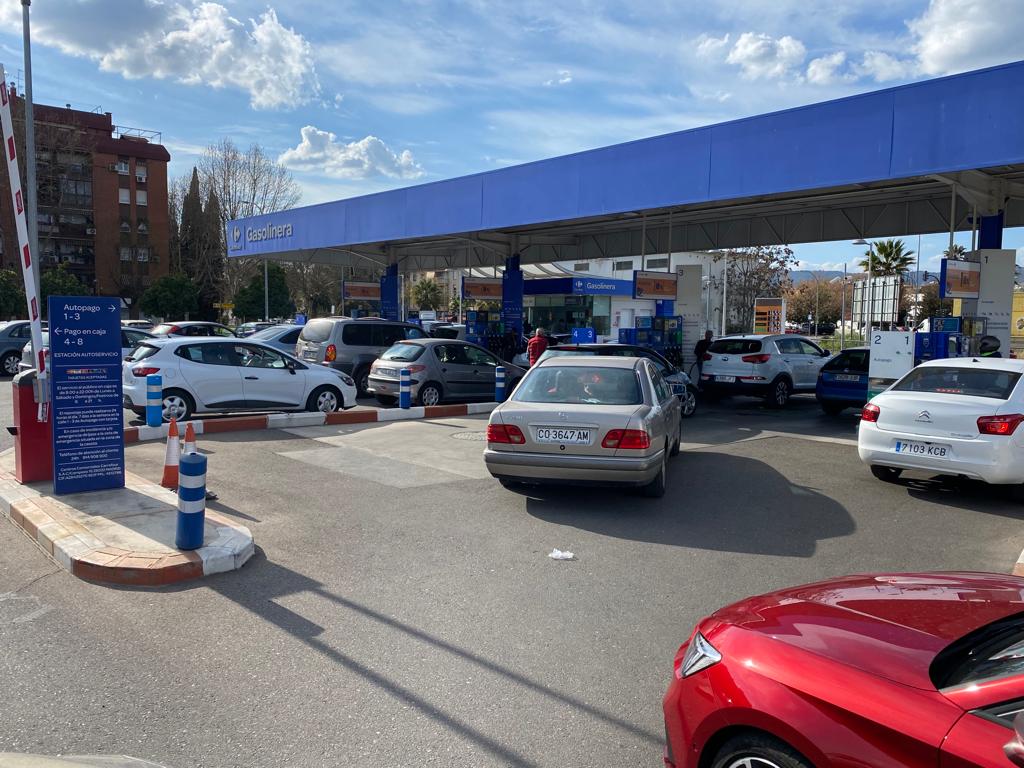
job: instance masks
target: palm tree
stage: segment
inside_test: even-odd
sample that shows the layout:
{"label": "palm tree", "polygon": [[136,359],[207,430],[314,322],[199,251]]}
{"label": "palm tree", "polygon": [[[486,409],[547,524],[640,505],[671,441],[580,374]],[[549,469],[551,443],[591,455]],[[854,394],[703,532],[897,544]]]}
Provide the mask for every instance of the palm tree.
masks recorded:
{"label": "palm tree", "polygon": [[966,248],[958,243],[946,248],[943,254],[944,257],[951,260],[964,260],[966,252]]}
{"label": "palm tree", "polygon": [[865,258],[858,263],[866,272],[870,271],[873,276],[904,275],[914,263],[914,252],[906,249],[903,241],[895,238],[873,242],[865,254]]}

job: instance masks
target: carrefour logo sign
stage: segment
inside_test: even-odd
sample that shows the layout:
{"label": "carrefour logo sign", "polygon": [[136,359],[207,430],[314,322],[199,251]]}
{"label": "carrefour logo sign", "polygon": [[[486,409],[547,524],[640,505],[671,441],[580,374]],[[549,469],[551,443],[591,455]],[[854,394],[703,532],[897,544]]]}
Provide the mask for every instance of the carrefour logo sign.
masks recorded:
{"label": "carrefour logo sign", "polygon": [[[261,227],[248,227],[245,231],[246,242],[257,242],[267,240],[271,240],[293,236],[293,227],[291,223],[279,224],[269,223]],[[237,241],[237,227],[235,235]]]}

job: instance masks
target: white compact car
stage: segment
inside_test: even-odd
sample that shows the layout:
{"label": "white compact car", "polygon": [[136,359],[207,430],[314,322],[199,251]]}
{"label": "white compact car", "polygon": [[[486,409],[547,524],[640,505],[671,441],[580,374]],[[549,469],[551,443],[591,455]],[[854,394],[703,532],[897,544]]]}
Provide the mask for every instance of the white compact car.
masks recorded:
{"label": "white compact car", "polygon": [[924,362],[864,406],[858,434],[858,454],[880,480],[895,481],[905,469],[971,478],[993,484],[1024,484],[1024,411],[1024,387],[1018,386],[1024,369],[1024,361],[992,358],[955,358]]}
{"label": "white compact car", "polygon": [[815,392],[819,371],[831,355],[803,336],[787,335],[739,335],[722,337],[713,341],[704,357],[700,387],[711,397],[731,395],[750,395],[764,398],[772,407],[783,407],[794,392]]}
{"label": "white compact car", "polygon": [[329,412],[356,406],[355,382],[346,374],[324,366],[302,362],[265,344],[247,339],[191,338],[172,337],[147,341],[135,349],[131,357],[123,363],[124,407],[142,416],[146,403],[146,376],[158,373],[162,376],[164,420],[186,420],[196,413],[218,413],[240,411],[302,410]]}

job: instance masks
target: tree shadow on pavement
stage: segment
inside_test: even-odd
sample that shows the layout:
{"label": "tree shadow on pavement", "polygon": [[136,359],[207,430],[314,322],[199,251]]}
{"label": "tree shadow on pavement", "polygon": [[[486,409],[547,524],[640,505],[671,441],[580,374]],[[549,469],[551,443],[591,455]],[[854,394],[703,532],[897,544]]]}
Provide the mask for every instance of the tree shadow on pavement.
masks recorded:
{"label": "tree shadow on pavement", "polygon": [[[454,662],[470,662],[484,671],[504,678],[509,684],[525,688],[627,732],[658,749],[664,741],[661,736],[571,695],[538,682],[517,671],[361,603],[331,592],[320,582],[266,559],[262,549],[258,549],[243,571],[222,575],[206,581],[204,585],[285,632],[308,647],[375,686],[401,702],[488,752],[506,765],[518,768],[534,768],[538,763],[454,716],[383,672],[369,667],[320,637],[326,629],[276,602],[296,594],[313,594],[357,617],[376,622],[406,639],[412,639],[449,654]],[[190,588],[184,585],[170,590]]]}
{"label": "tree shadow on pavement", "polygon": [[631,490],[544,486],[524,488],[527,512],[538,519],[616,538],[718,551],[798,557],[812,557],[820,540],[850,535],[857,529],[854,520],[842,505],[817,491],[796,485],[763,461],[711,451],[689,451],[669,461],[668,489],[663,499],[644,499]]}

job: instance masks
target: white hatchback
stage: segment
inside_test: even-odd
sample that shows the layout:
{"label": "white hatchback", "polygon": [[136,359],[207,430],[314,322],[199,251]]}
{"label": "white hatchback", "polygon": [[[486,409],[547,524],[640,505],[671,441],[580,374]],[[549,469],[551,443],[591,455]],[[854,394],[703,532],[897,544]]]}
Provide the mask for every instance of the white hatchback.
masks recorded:
{"label": "white hatchback", "polygon": [[124,407],[142,416],[146,405],[146,376],[159,373],[162,377],[162,403],[164,420],[186,420],[196,413],[218,413],[238,411],[302,410],[329,412],[356,406],[356,384],[348,375],[328,367],[302,362],[265,344],[247,339],[191,338],[174,337],[147,341],[140,345],[123,364]]}
{"label": "white hatchback", "polygon": [[895,481],[903,470],[917,470],[969,478],[993,484],[1024,484],[1024,428],[1019,428],[1024,419],[1024,388],[1018,384],[1024,371],[1024,361],[990,358],[954,358],[925,362],[915,368],[886,391],[876,396],[864,407],[858,431],[858,454],[877,478],[888,481]]}

